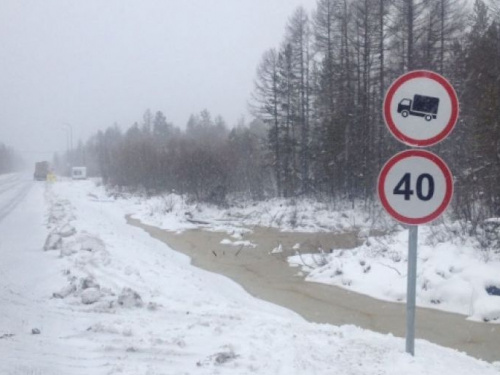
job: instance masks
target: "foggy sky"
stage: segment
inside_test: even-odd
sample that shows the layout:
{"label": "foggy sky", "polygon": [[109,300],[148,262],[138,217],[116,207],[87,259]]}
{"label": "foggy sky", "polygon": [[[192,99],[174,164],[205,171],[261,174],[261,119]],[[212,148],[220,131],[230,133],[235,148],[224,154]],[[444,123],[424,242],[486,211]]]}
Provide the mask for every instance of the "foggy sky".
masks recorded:
{"label": "foggy sky", "polygon": [[0,5],[0,141],[23,152],[28,160],[50,158],[53,151],[65,151],[70,126],[73,130],[74,145],[80,139],[85,140],[96,131],[117,123],[124,129],[140,119],[146,109],[163,111],[169,121],[183,128],[189,116],[206,108],[214,115],[221,114],[231,127],[242,116],[250,119],[247,109],[256,69],[265,50],[278,46],[282,40],[287,20],[300,4],[308,10],[314,8],[315,0],[10,0],[1,0]]}

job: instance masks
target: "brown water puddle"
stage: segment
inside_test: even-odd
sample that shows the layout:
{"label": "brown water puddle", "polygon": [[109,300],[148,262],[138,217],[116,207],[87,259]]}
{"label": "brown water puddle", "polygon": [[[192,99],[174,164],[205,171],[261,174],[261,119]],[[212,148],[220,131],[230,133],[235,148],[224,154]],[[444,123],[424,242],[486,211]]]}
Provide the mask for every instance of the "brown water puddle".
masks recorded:
{"label": "brown water puddle", "polygon": [[[290,267],[286,261],[286,256],[293,254],[292,247],[298,243],[303,252],[320,247],[326,249],[351,248],[355,246],[357,239],[354,233],[337,234],[327,233],[298,233],[281,232],[275,229],[258,227],[252,228],[252,232],[244,235],[244,239],[256,244],[256,248],[242,248],[219,243],[230,236],[225,233],[198,229],[185,231],[179,234],[143,224],[138,220],[127,217],[127,223],[143,229],[153,237],[165,243],[173,249],[189,256],[196,267],[224,275],[232,279],[254,296],[293,310],[309,321],[336,325],[351,324],[382,333],[391,333],[396,336],[405,337],[405,305],[381,301],[336,287],[317,283],[305,282],[303,277],[298,275],[299,269]],[[416,336],[444,346],[457,349],[475,357],[490,361],[500,361],[500,326],[467,321],[464,316],[430,309],[417,308]],[[285,252],[278,254],[270,254],[280,243]],[[418,342],[415,353],[418,357]]]}

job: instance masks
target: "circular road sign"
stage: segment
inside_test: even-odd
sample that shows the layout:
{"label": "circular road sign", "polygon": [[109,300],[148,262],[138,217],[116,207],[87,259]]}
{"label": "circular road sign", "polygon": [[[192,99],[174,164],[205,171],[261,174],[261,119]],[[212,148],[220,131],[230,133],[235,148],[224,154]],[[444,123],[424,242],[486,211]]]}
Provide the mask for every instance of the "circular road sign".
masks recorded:
{"label": "circular road sign", "polygon": [[453,129],[458,119],[459,105],[456,93],[452,86],[444,77],[431,71],[417,70],[405,74],[396,79],[387,92],[384,101],[383,110],[385,121],[391,133],[399,140],[408,145],[422,147],[433,145],[443,140]]}
{"label": "circular road sign", "polygon": [[433,221],[441,215],[450,203],[453,192],[453,177],[448,167],[442,159],[428,151],[414,149],[401,152],[392,157],[383,167],[378,180],[378,194],[383,206],[390,215],[402,223],[416,225]]}

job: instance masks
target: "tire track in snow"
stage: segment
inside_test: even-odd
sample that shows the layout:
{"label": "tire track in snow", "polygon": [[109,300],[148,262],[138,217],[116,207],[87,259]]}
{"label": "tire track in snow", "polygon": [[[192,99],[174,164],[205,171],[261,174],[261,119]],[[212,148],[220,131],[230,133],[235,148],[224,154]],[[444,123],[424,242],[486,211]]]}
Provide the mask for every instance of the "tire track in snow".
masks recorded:
{"label": "tire track in snow", "polygon": [[19,175],[12,175],[2,178],[0,178],[0,194],[2,194],[10,190],[21,182],[20,179]]}
{"label": "tire track in snow", "polygon": [[0,194],[8,190],[16,190],[13,196],[1,197],[0,202],[0,222],[24,199],[30,190],[33,186],[33,182],[27,180],[23,181],[19,180],[14,184],[7,184],[8,188],[4,188],[4,184],[0,185]]}

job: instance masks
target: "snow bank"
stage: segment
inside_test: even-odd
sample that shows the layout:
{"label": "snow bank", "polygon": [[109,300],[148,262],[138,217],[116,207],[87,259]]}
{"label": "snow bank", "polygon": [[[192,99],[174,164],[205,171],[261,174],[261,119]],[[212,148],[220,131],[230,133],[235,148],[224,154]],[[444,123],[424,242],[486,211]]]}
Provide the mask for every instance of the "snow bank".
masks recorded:
{"label": "snow bank", "polygon": [[[228,232],[241,230],[242,225],[247,227],[260,226],[277,228],[283,231],[291,231],[312,232],[325,231],[339,233],[348,230],[365,228],[373,230],[385,230],[389,228],[399,227],[399,225],[388,219],[380,207],[374,206],[366,211],[352,208],[352,204],[333,202],[322,202],[306,199],[295,200],[275,199],[260,202],[235,200],[231,203],[229,208],[223,208],[201,203],[189,202],[185,197],[174,194],[167,194],[148,198],[135,195],[126,197],[127,204],[134,213],[134,217],[139,218],[145,223],[159,227],[178,231],[195,228],[201,226],[214,230],[223,230]],[[357,208],[362,204],[358,203]]]}
{"label": "snow bank", "polygon": [[[500,297],[488,294],[487,288],[491,286],[500,286],[500,259],[486,262],[482,253],[472,244],[457,238],[442,242],[436,242],[436,231],[444,231],[441,227],[422,226],[419,235],[417,289],[417,304],[421,306],[440,309],[463,314],[474,320],[487,322],[500,323]],[[308,272],[307,280],[338,286],[388,301],[406,302],[408,231],[400,231],[395,233],[379,237],[370,237],[359,247],[355,249],[335,250],[331,253],[322,255],[322,263],[317,262],[318,254],[301,254],[289,258],[290,264],[301,264],[303,271]]]}

